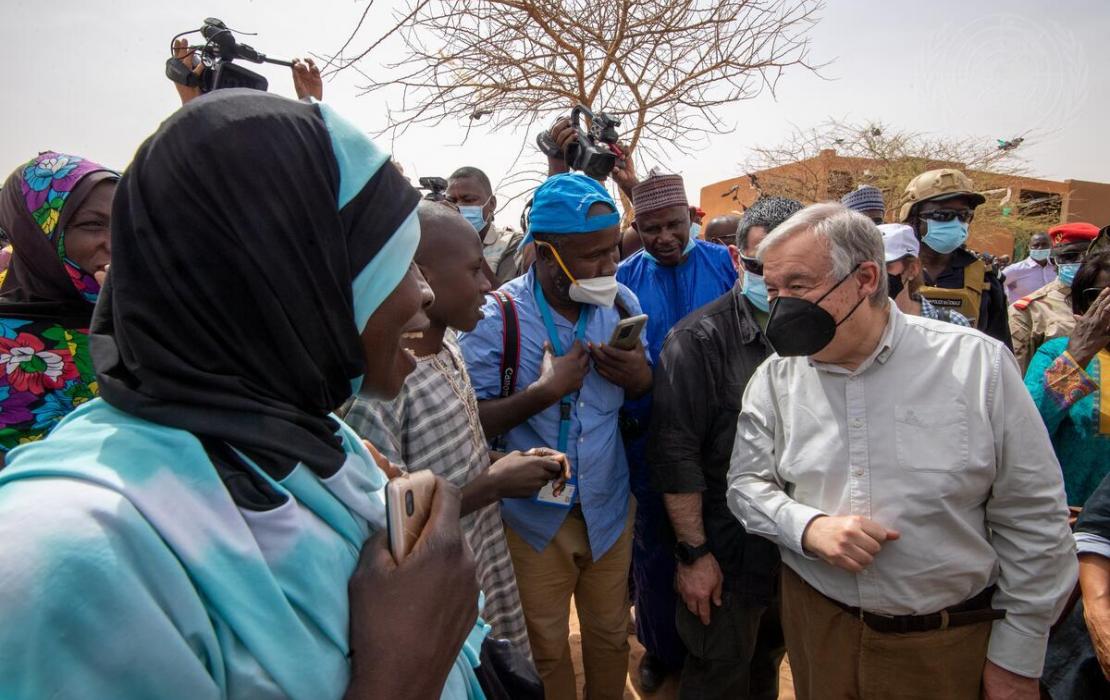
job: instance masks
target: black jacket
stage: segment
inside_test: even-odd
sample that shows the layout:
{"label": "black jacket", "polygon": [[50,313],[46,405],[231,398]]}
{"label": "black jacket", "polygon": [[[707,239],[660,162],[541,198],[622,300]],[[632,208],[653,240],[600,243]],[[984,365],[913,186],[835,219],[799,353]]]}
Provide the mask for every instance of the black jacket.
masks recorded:
{"label": "black jacket", "polygon": [[739,284],[729,292],[684,318],[671,330],[655,368],[654,399],[648,454],[653,489],[665,493],[702,493],[704,527],[710,548],[724,572],[726,588],[750,604],[761,605],[772,597],[780,558],[776,545],[759,536],[749,535],[726,505],[727,477],[744,390],[753,372],[772,353],[756,321],[749,301],[740,293]]}

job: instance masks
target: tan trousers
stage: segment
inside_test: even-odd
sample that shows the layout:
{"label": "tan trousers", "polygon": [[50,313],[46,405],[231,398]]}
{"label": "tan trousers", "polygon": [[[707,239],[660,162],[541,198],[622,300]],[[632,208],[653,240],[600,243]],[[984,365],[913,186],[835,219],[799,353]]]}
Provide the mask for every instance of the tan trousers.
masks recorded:
{"label": "tan trousers", "polygon": [[782,620],[788,657],[798,700],[857,698],[861,699],[914,698],[933,700],[961,699],[976,700],[980,697],[980,687],[992,622],[921,633],[887,634],[876,632],[817,592],[786,565],[782,569]]}
{"label": "tan trousers", "polygon": [[507,525],[506,532],[527,626],[529,640],[537,669],[543,681],[547,700],[575,700],[576,682],[569,644],[569,605],[573,593],[580,623],[587,698],[591,700],[620,700],[623,696],[629,656],[628,629],[630,618],[628,579],[631,555],[633,504],[632,500],[623,532],[612,547],[595,562],[589,547],[586,524],[580,508],[574,507],[545,550],[538,553]]}

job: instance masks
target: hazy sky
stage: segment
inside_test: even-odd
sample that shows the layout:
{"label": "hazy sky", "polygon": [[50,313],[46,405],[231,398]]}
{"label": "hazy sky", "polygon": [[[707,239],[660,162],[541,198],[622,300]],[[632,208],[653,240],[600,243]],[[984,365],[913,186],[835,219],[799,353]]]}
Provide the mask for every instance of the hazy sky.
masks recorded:
{"label": "hazy sky", "polygon": [[[815,126],[831,116],[853,120],[881,120],[896,127],[950,136],[975,136],[991,141],[1032,130],[1038,142],[1024,150],[1036,176],[1110,181],[1110,142],[1105,133],[1110,117],[1110,63],[1103,48],[1110,33],[1110,3],[1105,0],[886,0],[830,0],[812,34],[814,61],[831,61],[822,78],[800,72],[789,74],[779,83],[778,94],[736,104],[723,112],[735,132],[714,138],[710,148],[661,165],[683,174],[694,202],[701,186],[740,174],[750,145],[779,143],[793,126]],[[206,4],[144,0],[1,0],[0,44],[8,66],[0,80],[6,106],[0,131],[0,170],[5,174],[40,150],[53,149],[79,154],[123,168],[136,148],[178,104],[176,93],[163,74],[170,38],[214,14],[233,28],[259,32],[242,40],[273,56],[284,57],[337,49],[365,7],[363,0],[231,0]],[[463,145],[463,127],[414,130],[391,145],[409,177],[444,175],[460,165],[479,165],[496,181],[506,178],[520,143],[520,135],[492,134],[477,125]],[[382,96],[357,97],[353,74],[325,85],[325,98],[369,131],[384,125],[385,106]],[[292,95],[287,69],[269,66],[258,69],[269,77],[272,91]],[[515,221],[519,207],[514,206],[500,216],[503,222]],[[374,12],[381,18],[390,3],[378,0]]]}

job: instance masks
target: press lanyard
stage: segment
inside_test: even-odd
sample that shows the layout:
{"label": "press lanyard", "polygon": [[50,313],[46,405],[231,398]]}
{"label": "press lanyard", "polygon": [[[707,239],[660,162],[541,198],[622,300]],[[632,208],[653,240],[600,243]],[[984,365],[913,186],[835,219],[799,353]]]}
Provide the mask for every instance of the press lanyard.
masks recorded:
{"label": "press lanyard", "polygon": [[[534,292],[538,307],[545,326],[552,349],[556,356],[561,356],[565,354],[548,304],[537,279],[534,285]],[[557,449],[565,454],[568,446],[572,411],[577,392],[563,397],[560,403],[560,422],[558,444]],[[589,305],[580,305],[579,317],[575,327],[574,338],[580,342],[584,342],[590,309]]]}
{"label": "press lanyard", "polygon": [[[554,354],[559,357],[565,354],[550,308],[537,279],[534,285],[534,295]],[[559,452],[566,454],[568,448],[572,414],[578,391],[562,397],[559,407],[560,417],[557,447]],[[569,508],[573,503],[577,486],[577,469],[575,469],[567,483],[561,498],[550,494],[551,484],[544,488],[536,497],[537,502]],[[585,342],[586,330],[591,307],[587,305],[580,305],[579,317],[575,326],[574,339],[580,342]]]}

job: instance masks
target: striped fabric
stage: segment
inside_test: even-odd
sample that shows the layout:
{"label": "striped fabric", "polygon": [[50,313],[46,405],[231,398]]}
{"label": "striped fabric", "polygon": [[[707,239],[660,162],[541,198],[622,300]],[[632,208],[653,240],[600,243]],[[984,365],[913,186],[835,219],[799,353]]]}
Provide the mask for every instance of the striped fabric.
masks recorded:
{"label": "striped fabric", "polygon": [[[345,418],[349,426],[376,446],[388,459],[410,471],[429,469],[461,488],[489,467],[488,449],[477,415],[477,401],[456,342],[449,332],[443,349],[436,355],[422,358],[397,397],[390,402],[358,398]],[[481,617],[492,626],[494,637],[508,639],[531,659],[523,613],[500,513],[500,503],[495,503],[462,518],[462,527],[475,554],[479,582],[486,601]]]}

